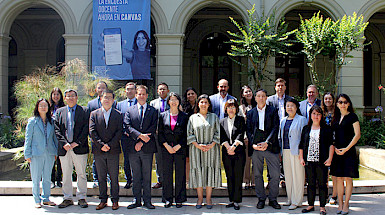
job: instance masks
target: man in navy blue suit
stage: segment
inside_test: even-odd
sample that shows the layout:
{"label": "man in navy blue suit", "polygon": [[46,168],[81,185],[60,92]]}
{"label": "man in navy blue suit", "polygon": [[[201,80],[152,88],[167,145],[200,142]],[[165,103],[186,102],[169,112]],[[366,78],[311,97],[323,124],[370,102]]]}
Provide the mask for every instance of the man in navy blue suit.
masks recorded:
{"label": "man in navy blue suit", "polygon": [[155,209],[151,202],[151,179],[153,156],[156,151],[157,151],[155,139],[158,117],[158,111],[153,107],[147,104],[146,101],[148,97],[148,90],[146,86],[140,85],[136,87],[136,93],[137,105],[131,106],[125,114],[123,125],[124,129],[124,132],[128,133],[128,148],[129,156],[133,177],[133,188],[134,202],[126,208],[131,209],[142,206],[142,198],[144,202],[144,206],[150,209]]}
{"label": "man in navy blue suit", "polygon": [[[128,108],[137,104],[137,101],[135,97],[136,89],[136,83],[132,82],[128,82],[125,87],[125,91],[128,98],[122,101],[117,103],[117,109],[121,112],[123,116],[127,112]],[[125,177],[127,181],[126,185],[123,187],[126,189],[130,189],[132,186],[132,177],[130,165],[129,161],[128,144],[128,133],[123,133],[121,141],[121,145],[123,150],[124,158],[124,167]]]}
{"label": "man in navy blue suit", "polygon": [[318,99],[318,97],[319,93],[316,85],[309,85],[307,88],[307,99],[300,102],[300,108],[299,108],[302,115],[309,119],[309,111],[313,105],[317,105],[320,106],[321,104],[321,100]]}
{"label": "man in navy blue suit", "polygon": [[229,87],[228,82],[226,79],[223,79],[219,80],[217,88],[219,92],[216,94],[210,96],[210,100],[212,105],[212,112],[216,114],[219,118],[220,119],[222,119],[227,116],[226,115],[224,110],[224,106],[227,100],[232,99],[237,100],[236,98],[228,94]]}

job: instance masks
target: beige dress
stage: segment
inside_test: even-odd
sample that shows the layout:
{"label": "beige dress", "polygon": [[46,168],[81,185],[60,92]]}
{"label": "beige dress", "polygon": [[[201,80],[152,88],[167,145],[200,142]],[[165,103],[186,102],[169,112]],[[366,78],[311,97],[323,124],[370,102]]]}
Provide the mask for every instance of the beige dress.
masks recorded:
{"label": "beige dress", "polygon": [[[206,119],[199,113],[192,115],[189,119],[187,131],[187,143],[189,146],[190,170],[189,188],[208,187],[221,187],[221,170],[220,147],[219,145],[220,141],[220,129],[219,120],[217,116],[212,113],[208,113]],[[213,142],[217,143],[209,151],[205,152],[201,151],[191,143],[196,142],[199,144],[208,144]]]}

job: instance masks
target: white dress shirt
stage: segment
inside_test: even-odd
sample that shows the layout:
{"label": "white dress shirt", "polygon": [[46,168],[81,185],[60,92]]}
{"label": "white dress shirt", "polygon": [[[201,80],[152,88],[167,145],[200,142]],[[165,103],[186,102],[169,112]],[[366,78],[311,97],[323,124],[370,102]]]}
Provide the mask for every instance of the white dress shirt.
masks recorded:
{"label": "white dress shirt", "polygon": [[264,131],[264,125],[265,115],[266,105],[261,109],[259,109],[257,105],[257,109],[259,118],[259,130],[260,130]]}
{"label": "white dress shirt", "polygon": [[227,94],[224,98],[220,95],[219,99],[220,103],[220,114],[219,119],[223,119],[224,117],[224,112],[225,112],[224,110],[225,102],[226,104]]}
{"label": "white dress shirt", "polygon": [[103,108],[105,107],[102,107],[102,111],[103,113],[106,126],[106,129],[108,127],[108,123],[110,116],[112,108],[112,107],[107,111]]}
{"label": "white dress shirt", "polygon": [[278,113],[280,120],[284,118],[285,116],[285,93],[282,98],[279,98],[278,94],[277,93],[278,105]]}

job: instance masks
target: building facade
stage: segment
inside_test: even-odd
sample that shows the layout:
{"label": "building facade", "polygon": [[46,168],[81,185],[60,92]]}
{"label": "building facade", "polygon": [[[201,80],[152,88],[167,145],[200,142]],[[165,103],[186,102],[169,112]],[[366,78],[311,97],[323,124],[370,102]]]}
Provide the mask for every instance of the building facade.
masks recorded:
{"label": "building facade", "polygon": [[[366,50],[352,52],[352,62],[343,67],[340,91],[350,95],[356,108],[369,110],[385,102],[384,97],[377,87],[385,78],[383,71],[385,64],[385,0],[217,0],[151,0],[151,22],[152,58],[151,67],[153,80],[150,84],[165,82],[170,85],[170,90],[181,93],[188,87],[192,86],[202,93],[213,94],[216,90],[216,83],[221,77],[230,80],[230,93],[238,98],[241,86],[249,82],[244,68],[232,61],[226,54],[229,48],[227,31],[237,31],[228,18],[230,16],[241,22],[246,22],[248,18],[247,11],[255,5],[257,16],[274,13],[278,19],[285,18],[291,28],[296,28],[299,24],[299,13],[304,17],[309,17],[315,12],[321,11],[322,14],[335,20],[355,12],[363,15],[365,20],[370,22],[365,34],[367,40],[372,42]],[[37,66],[52,65],[76,58],[82,59],[90,65],[91,60],[92,6],[92,0],[0,0],[0,112],[8,113],[16,104],[12,97],[12,88],[15,81],[30,73],[32,68]],[[269,62],[269,69],[272,73],[271,79],[281,77],[286,78],[289,95],[303,95],[306,87],[310,83],[308,69],[303,55],[299,56],[282,56]],[[274,93],[273,82],[265,81],[264,86],[270,94]],[[242,63],[247,64],[247,59],[238,58]],[[325,60],[319,60],[320,64],[328,64]]]}

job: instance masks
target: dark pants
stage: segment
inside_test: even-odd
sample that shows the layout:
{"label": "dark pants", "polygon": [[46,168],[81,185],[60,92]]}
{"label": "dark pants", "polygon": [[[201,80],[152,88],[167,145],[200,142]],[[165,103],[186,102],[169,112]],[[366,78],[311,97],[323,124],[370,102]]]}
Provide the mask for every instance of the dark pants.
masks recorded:
{"label": "dark pants", "polygon": [[270,176],[269,183],[269,195],[268,197],[270,201],[278,200],[277,199],[279,192],[279,185],[280,167],[279,154],[275,154],[269,151],[262,151],[254,150],[252,156],[253,167],[255,179],[256,195],[260,201],[266,201],[266,195],[264,185],[263,176],[264,160],[266,160],[267,166],[269,169]]}
{"label": "dark pants", "polygon": [[162,153],[161,151],[162,149],[158,143],[158,137],[156,134],[155,139],[156,143],[157,151],[155,154],[155,159],[156,171],[157,179],[159,183],[163,183],[163,164]]}
{"label": "dark pants", "polygon": [[[175,166],[175,203],[181,203],[187,201],[186,192],[186,158],[185,153],[175,154],[170,154],[166,149],[162,148],[163,168],[163,188],[162,192],[163,196],[162,201],[164,202],[168,201],[172,203],[174,194],[173,180],[173,176],[174,164]],[[186,150],[181,148],[180,150]]]}
{"label": "dark pants", "polygon": [[121,144],[123,150],[124,160],[124,165],[125,179],[127,180],[127,184],[133,183],[132,182],[132,176],[130,164],[129,159],[128,144],[128,140],[126,140],[122,139]]}
{"label": "dark pants", "polygon": [[54,184],[55,180],[57,182],[61,182],[62,180],[62,172],[61,163],[59,157],[57,156],[56,160],[53,167],[51,175],[51,180]]}
{"label": "dark pants", "polygon": [[[145,203],[151,203],[151,181],[152,165],[154,153],[146,153],[139,151],[140,152],[130,153],[129,158],[132,169],[133,187],[133,194],[136,202],[141,202],[142,198]],[[142,192],[143,189],[143,194]]]}
{"label": "dark pants", "polygon": [[305,171],[308,184],[307,187],[308,202],[309,206],[314,206],[314,204],[316,193],[316,183],[318,180],[319,193],[320,207],[325,207],[327,199],[328,193],[327,183],[328,181],[328,169],[323,163],[315,162],[308,162],[306,166],[305,167]]}
{"label": "dark pants", "polygon": [[107,202],[108,195],[107,194],[107,173],[110,177],[111,185],[111,200],[113,203],[119,201],[119,186],[118,182],[119,168],[119,154],[111,154],[108,152],[106,153],[104,152],[101,154],[94,155],[95,160],[96,168],[98,172],[99,190],[100,195],[99,198],[102,202]]}
{"label": "dark pants", "polygon": [[242,187],[244,168],[246,160],[246,156],[245,153],[237,153],[234,155],[228,155],[226,151],[222,150],[222,159],[224,167],[226,173],[228,190],[229,198],[230,202],[242,203]]}

